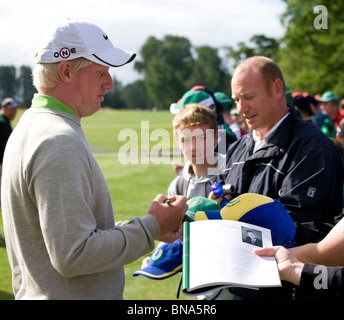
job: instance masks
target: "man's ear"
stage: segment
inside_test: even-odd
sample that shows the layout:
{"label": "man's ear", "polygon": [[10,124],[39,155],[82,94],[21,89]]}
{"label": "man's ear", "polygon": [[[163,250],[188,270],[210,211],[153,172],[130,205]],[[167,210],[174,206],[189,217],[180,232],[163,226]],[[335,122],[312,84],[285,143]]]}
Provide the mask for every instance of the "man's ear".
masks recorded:
{"label": "man's ear", "polygon": [[283,97],[285,93],[284,92],[283,83],[281,79],[275,79],[273,82],[272,88],[273,94],[274,94],[276,98],[281,98]]}
{"label": "man's ear", "polygon": [[66,84],[70,84],[71,82],[72,77],[71,66],[69,62],[67,61],[63,61],[59,63],[58,70],[59,76],[61,80],[62,81]]}

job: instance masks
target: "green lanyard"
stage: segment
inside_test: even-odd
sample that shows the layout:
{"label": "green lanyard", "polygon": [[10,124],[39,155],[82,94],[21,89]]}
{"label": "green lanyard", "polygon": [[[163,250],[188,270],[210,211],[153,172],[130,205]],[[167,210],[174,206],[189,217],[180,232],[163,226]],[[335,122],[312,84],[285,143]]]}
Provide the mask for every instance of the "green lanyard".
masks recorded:
{"label": "green lanyard", "polygon": [[36,108],[51,109],[57,110],[69,114],[73,115],[79,118],[79,117],[75,111],[63,103],[49,96],[40,94],[34,94],[34,96],[32,102],[32,107]]}

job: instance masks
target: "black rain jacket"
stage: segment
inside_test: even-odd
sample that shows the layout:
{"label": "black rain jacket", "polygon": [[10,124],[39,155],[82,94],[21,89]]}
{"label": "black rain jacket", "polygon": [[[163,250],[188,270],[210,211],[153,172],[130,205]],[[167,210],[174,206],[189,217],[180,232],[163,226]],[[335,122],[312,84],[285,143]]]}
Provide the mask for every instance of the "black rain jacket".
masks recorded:
{"label": "black rain jacket", "polygon": [[244,136],[238,141],[231,145],[227,153],[227,162],[225,176],[225,183],[235,185],[235,196],[245,193],[257,193],[279,200],[290,214],[296,225],[296,245],[319,241],[328,233],[340,217],[343,207],[343,179],[344,175],[343,164],[334,143],[317,128],[299,118],[294,109],[290,109],[290,114],[280,125],[265,147],[253,153],[254,143],[252,132]]}

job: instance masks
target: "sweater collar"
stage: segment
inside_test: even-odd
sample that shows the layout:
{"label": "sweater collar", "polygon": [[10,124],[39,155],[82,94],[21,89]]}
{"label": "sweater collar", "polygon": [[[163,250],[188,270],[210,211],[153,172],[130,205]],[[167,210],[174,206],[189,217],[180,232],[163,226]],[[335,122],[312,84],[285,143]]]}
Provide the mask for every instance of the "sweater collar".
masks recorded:
{"label": "sweater collar", "polygon": [[32,107],[36,108],[51,109],[60,111],[69,114],[73,115],[79,118],[79,117],[75,111],[65,104],[58,100],[46,95],[38,94],[34,94],[34,96],[32,102]]}

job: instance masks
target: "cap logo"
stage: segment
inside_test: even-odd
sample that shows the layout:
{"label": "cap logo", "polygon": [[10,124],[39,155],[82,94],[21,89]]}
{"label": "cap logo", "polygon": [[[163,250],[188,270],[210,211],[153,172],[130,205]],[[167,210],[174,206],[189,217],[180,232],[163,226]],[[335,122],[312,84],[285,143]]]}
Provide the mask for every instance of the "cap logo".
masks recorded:
{"label": "cap logo", "polygon": [[155,261],[160,259],[162,257],[163,251],[161,248],[160,250],[156,251],[151,257],[151,259]]}
{"label": "cap logo", "polygon": [[107,40],[108,40],[108,36],[105,34],[103,34],[104,39]]}
{"label": "cap logo", "polygon": [[76,53],[76,49],[74,48],[68,49],[70,48],[64,47],[62,48],[61,48],[59,52],[55,52],[54,55],[55,59],[56,58],[60,57],[64,59],[68,59],[72,53]]}
{"label": "cap logo", "polygon": [[235,198],[229,202],[227,204],[225,207],[231,207],[236,205],[240,202],[241,198],[241,196],[239,196]]}
{"label": "cap logo", "polygon": [[188,205],[191,209],[191,207],[195,207],[201,205],[203,201],[202,199],[198,198],[193,198],[189,200],[188,203]]}

